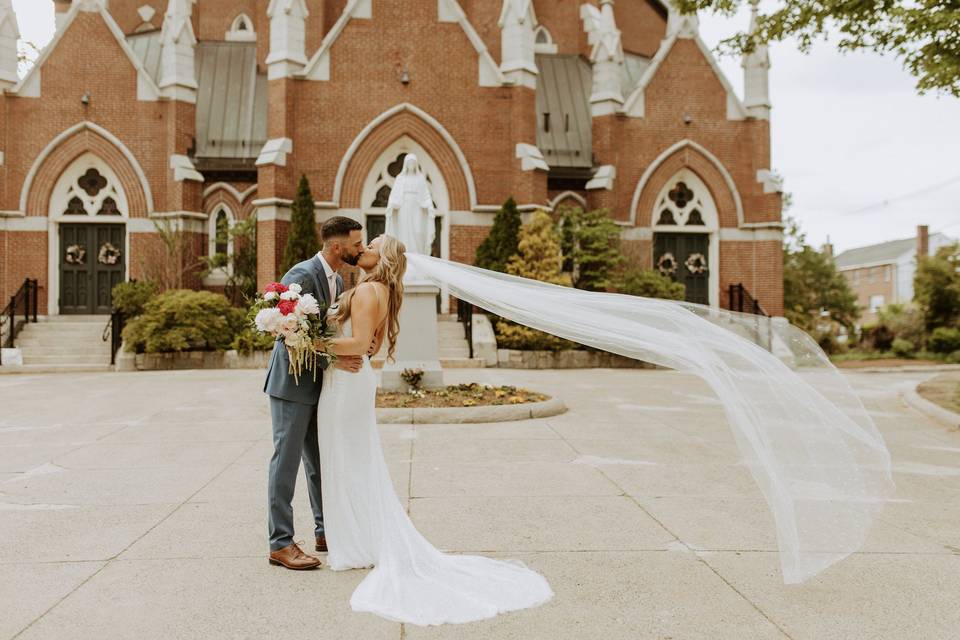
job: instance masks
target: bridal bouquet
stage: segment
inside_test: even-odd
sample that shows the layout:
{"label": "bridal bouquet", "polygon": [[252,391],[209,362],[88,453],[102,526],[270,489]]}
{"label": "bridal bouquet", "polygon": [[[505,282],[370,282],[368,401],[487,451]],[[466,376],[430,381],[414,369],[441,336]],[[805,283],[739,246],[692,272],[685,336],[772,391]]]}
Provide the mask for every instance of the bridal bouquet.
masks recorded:
{"label": "bridal bouquet", "polygon": [[318,365],[322,360],[332,363],[336,357],[332,352],[332,331],[326,324],[326,309],[311,293],[303,294],[301,285],[294,283],[288,286],[274,281],[266,287],[263,295],[258,295],[251,307],[254,325],[258,331],[269,334],[276,338],[282,338],[289,355],[290,365],[289,373],[293,374],[297,384],[304,368],[311,370],[316,381]]}

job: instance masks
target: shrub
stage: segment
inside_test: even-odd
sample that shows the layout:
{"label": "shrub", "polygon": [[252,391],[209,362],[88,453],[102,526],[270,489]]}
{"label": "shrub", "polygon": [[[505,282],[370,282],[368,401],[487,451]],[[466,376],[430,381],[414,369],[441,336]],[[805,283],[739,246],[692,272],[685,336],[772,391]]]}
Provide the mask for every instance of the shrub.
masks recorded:
{"label": "shrub", "polygon": [[625,271],[617,288],[619,292],[626,294],[645,297],[681,300],[685,299],[685,287],[683,283],[675,282],[668,276],[664,275],[655,269],[632,268]]}
{"label": "shrub", "polygon": [[960,329],[949,327],[939,327],[931,333],[928,343],[930,350],[937,353],[946,354],[951,353],[960,349]]}
{"label": "shrub", "polygon": [[831,355],[845,351],[845,347],[838,341],[835,333],[831,331],[827,331],[816,334],[817,343],[826,354]]}
{"label": "shrub", "polygon": [[[960,349],[951,353],[946,357],[946,361],[951,364],[960,364]],[[960,386],[958,386],[958,394],[960,394]],[[957,401],[960,403],[960,400]]]}
{"label": "shrub", "polygon": [[863,348],[872,349],[878,351],[887,351],[891,349],[895,335],[885,323],[863,327],[861,340]]}
{"label": "shrub", "polygon": [[897,357],[904,358],[911,358],[915,356],[916,349],[914,343],[911,341],[900,337],[893,339],[892,346],[892,351]]}
{"label": "shrub", "polygon": [[892,331],[896,338],[901,338],[912,342],[916,347],[924,345],[926,338],[926,329],[923,314],[920,309],[913,305],[891,304],[880,309],[878,313],[879,324],[884,325]]}
{"label": "shrub", "polygon": [[620,227],[609,217],[607,209],[585,211],[579,206],[563,206],[559,212],[559,224],[561,235],[561,245],[564,258],[563,270],[569,273],[572,285],[577,288],[594,291],[605,291],[611,289],[614,285],[611,278],[622,264],[624,260],[619,247]]}
{"label": "shrub", "polygon": [[161,353],[191,350],[225,350],[231,347],[237,334],[243,329],[245,315],[242,310],[232,307],[225,296],[204,291],[172,290],[155,297],[146,304],[142,314],[127,324],[123,331],[123,337],[127,350],[139,353]]}
{"label": "shrub", "polygon": [[927,328],[931,330],[943,326],[949,326],[960,320],[960,271],[957,266],[960,262],[960,243],[939,248],[934,256],[923,256],[918,263],[914,278],[914,300],[922,312]]}
{"label": "shrub", "polygon": [[263,351],[272,350],[274,346],[275,338],[268,334],[262,333],[251,326],[247,325],[237,334],[231,344],[231,348],[242,354],[247,355],[256,351]]}
{"label": "shrub", "polygon": [[320,248],[320,244],[317,233],[314,209],[314,200],[306,176],[302,175],[299,182],[295,198],[291,206],[291,221],[280,272],[284,273],[297,263],[310,258],[317,253]]}
{"label": "shrub", "polygon": [[141,315],[146,304],[157,295],[159,287],[156,282],[148,280],[123,282],[115,285],[112,290],[112,303],[114,310],[120,312],[128,319]]}

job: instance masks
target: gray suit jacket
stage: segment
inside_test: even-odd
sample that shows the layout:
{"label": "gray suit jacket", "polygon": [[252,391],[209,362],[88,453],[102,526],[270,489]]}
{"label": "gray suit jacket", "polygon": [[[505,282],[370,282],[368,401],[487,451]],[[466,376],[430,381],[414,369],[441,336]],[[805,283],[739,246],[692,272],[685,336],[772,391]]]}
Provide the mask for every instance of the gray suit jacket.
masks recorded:
{"label": "gray suit jacket", "polygon": [[[316,382],[313,379],[313,372],[305,370],[299,378],[299,385],[295,380],[293,375],[289,373],[289,356],[282,340],[278,340],[271,355],[264,387],[264,392],[271,396],[301,404],[314,405],[318,403],[322,387],[322,373],[318,370]],[[336,278],[337,288],[332,299],[322,262],[315,256],[310,259],[297,264],[286,273],[281,281],[285,286],[296,282],[302,286],[302,293],[310,293],[323,304],[329,307],[341,293],[343,288],[342,278],[338,274]]]}

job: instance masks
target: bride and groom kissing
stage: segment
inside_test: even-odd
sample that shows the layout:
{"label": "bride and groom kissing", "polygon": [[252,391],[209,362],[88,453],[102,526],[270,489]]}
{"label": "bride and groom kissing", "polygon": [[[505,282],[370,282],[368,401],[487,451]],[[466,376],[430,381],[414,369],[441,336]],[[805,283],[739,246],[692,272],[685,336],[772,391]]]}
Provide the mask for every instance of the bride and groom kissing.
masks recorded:
{"label": "bride and groom kissing", "polygon": [[[431,545],[414,527],[395,492],[382,451],[375,410],[377,379],[368,359],[386,342],[388,359],[393,356],[399,332],[399,314],[403,296],[403,278],[407,263],[404,245],[392,236],[381,235],[365,246],[360,223],[339,215],[321,225],[322,249],[317,255],[292,267],[282,278],[283,285],[297,283],[328,307],[328,319],[338,330],[330,348],[337,356],[335,364],[316,376],[301,376],[298,382],[289,371],[289,357],[282,341],[277,342],[271,357],[264,389],[270,400],[274,448],[268,475],[269,563],[291,569],[315,569],[321,560],[304,552],[294,540],[292,501],[301,460],[304,468],[315,525],[316,551],[328,553],[327,566],[333,570],[373,568],[352,594],[351,607],[397,621],[424,625],[473,621],[544,603],[554,595],[544,577],[517,562],[496,561],[487,557],[443,554]],[[343,281],[336,271],[346,263],[365,271],[357,286],[344,293]]]}

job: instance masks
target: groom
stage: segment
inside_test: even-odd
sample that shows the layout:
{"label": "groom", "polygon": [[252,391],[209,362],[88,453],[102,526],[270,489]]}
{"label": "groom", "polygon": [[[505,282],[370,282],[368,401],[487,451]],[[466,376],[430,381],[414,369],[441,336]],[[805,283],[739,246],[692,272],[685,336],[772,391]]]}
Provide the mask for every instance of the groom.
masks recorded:
{"label": "groom", "polygon": [[[294,530],[292,505],[298,469],[302,459],[308,485],[308,492],[314,516],[317,551],[327,551],[323,519],[317,419],[317,408],[322,386],[322,376],[319,371],[314,382],[312,372],[299,376],[299,385],[289,371],[289,356],[284,344],[278,339],[271,356],[264,391],[270,396],[274,449],[269,470],[268,490],[270,563],[292,569],[313,569],[320,565],[320,559],[305,553],[293,540]],[[362,226],[350,218],[337,216],[324,223],[321,228],[322,249],[317,255],[292,267],[282,278],[283,285],[301,284],[303,294],[310,293],[329,308],[342,292],[343,282],[337,272],[344,264],[355,265],[363,251]],[[352,372],[358,371],[362,362],[360,357],[340,356],[334,366]]]}

